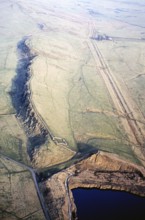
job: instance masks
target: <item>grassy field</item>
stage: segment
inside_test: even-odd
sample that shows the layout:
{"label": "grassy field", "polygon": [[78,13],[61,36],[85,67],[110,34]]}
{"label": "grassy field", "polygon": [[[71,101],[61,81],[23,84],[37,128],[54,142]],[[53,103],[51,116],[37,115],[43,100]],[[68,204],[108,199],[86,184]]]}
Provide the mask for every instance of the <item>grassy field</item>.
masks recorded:
{"label": "grassy field", "polygon": [[0,157],[0,202],[0,219],[5,220],[15,220],[24,218],[28,220],[43,220],[45,219],[42,210],[41,212],[41,208],[34,185],[33,180],[30,173],[28,171],[12,162]]}
{"label": "grassy field", "polygon": [[138,106],[141,112],[144,114],[145,110],[145,104],[144,106],[145,100],[144,96],[145,86],[145,67],[143,63],[143,62],[145,55],[144,51],[145,47],[145,42],[143,41],[137,42],[136,43],[134,39],[130,39],[129,41],[122,40],[117,41],[116,39],[114,42],[107,43],[109,42],[101,42],[99,43],[99,47],[113,72],[118,79],[121,85],[129,94],[134,100]]}
{"label": "grassy field", "polygon": [[[15,117],[15,109],[13,108],[10,95],[12,82],[14,78],[18,61],[17,44],[24,36],[28,37],[27,43],[31,51],[36,55],[31,66],[31,77],[30,81],[31,97],[35,109],[45,122],[48,129],[53,136],[65,139],[68,145],[68,150],[65,147],[65,161],[75,154],[69,150],[78,151],[78,143],[88,143],[90,138],[108,140],[118,140],[125,144],[130,142],[128,135],[122,124],[121,116],[122,112],[118,112],[106,85],[100,73],[104,68],[94,60],[94,55],[89,45],[91,41],[96,44],[103,55],[106,64],[111,70],[113,75],[117,80],[119,85],[122,89],[127,100],[133,107],[136,113],[135,118],[139,121],[143,121],[144,113],[144,66],[143,62],[144,58],[144,48],[143,13],[142,4],[138,4],[134,2],[112,2],[104,0],[98,3],[86,1],[65,1],[63,4],[59,3],[56,8],[54,1],[43,1],[40,8],[40,1],[35,1],[32,8],[32,2],[27,0],[25,4],[21,1],[18,3],[14,1],[12,5],[7,1],[2,6],[4,10],[1,22],[5,24],[1,31],[6,36],[1,38],[1,69],[0,90],[1,94],[0,113],[0,127],[1,131],[0,140],[0,151],[18,160],[28,163],[27,150],[27,138],[23,130],[23,126],[19,123]],[[111,41],[106,40],[98,41],[90,38],[105,35],[111,37]],[[46,149],[53,151],[53,144],[48,143],[41,150],[50,156]],[[13,15],[13,19],[8,23],[8,13]],[[52,163],[59,162],[60,154]],[[14,35],[13,25],[15,28],[15,38]]]}
{"label": "grassy field", "polygon": [[[122,1],[116,0],[89,1],[85,0],[66,0],[62,1],[46,0],[18,0],[6,1],[1,2],[0,27],[0,153],[23,163],[40,169],[66,162],[70,163],[70,159],[79,151],[84,157],[91,149],[107,151],[119,155],[122,159],[145,165],[145,150],[144,146],[145,136],[145,67],[144,63],[145,53],[145,33],[144,16],[145,1],[139,2],[135,0]],[[18,73],[20,63],[27,59],[28,48],[35,57],[27,62],[24,73],[28,75],[24,84],[28,91],[24,91],[21,98],[25,100],[21,108],[28,107],[25,120],[19,120],[16,114],[18,110],[14,108],[12,96],[15,91],[15,80]],[[11,181],[9,176],[10,162],[1,160],[1,168],[0,173],[2,177],[6,193],[3,204],[7,201],[18,200],[13,197],[9,198],[11,185],[10,181],[14,184],[13,189],[23,179],[25,184],[33,184],[30,174],[24,171],[17,173],[18,166],[13,168],[12,172],[16,172]],[[31,137],[34,146],[31,161],[28,156],[30,135],[29,130],[33,130]],[[48,131],[49,137],[45,143],[39,139],[44,130]],[[21,193],[24,201],[27,193],[24,189]],[[23,40],[22,55],[20,57],[20,44]],[[18,208],[12,218],[17,219]],[[20,217],[29,215],[25,210]],[[19,185],[17,195],[24,186]],[[6,217],[9,213],[5,211],[1,215]],[[7,206],[2,206],[1,210],[7,210]],[[39,217],[33,219],[43,219],[41,212]],[[27,122],[30,129],[26,129]],[[31,199],[27,204],[33,203]],[[8,211],[12,214],[12,208]],[[37,211],[33,209],[31,213]],[[25,203],[21,205],[26,207]]]}

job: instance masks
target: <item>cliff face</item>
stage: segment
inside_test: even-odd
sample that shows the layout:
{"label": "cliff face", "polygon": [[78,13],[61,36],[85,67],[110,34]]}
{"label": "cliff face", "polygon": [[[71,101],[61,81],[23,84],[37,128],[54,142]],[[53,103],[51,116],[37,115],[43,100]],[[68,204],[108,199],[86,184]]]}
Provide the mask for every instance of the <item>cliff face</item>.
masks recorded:
{"label": "cliff face", "polygon": [[75,206],[71,190],[78,187],[92,188],[105,189],[120,190],[125,191],[136,194],[141,196],[145,196],[145,172],[144,168],[121,160],[115,155],[110,154],[101,152],[97,153],[99,154],[95,154],[88,158],[74,165],[67,169],[52,176],[49,180],[45,182],[41,185],[46,201],[48,207],[53,220],[67,219],[65,220],[70,219],[70,215],[72,219],[77,219],[76,210],[76,206]]}
{"label": "cliff face", "polygon": [[78,174],[72,178],[71,179],[69,183],[70,188],[73,189],[79,187],[85,187],[90,188],[94,187],[102,189],[109,189],[122,190],[130,192],[141,196],[145,196],[145,170],[142,168],[126,162],[120,160],[116,157],[114,155],[112,156],[102,153],[101,153],[97,155],[94,155],[85,161],[80,165],[80,169]]}
{"label": "cliff face", "polygon": [[26,37],[20,41],[17,46],[18,58],[19,58],[17,67],[16,72],[17,74],[13,81],[12,90],[11,94],[13,106],[15,107],[16,111],[16,116],[21,122],[24,128],[28,138],[28,146],[29,144],[28,151],[29,155],[31,158],[34,150],[34,147],[38,147],[46,141],[48,133],[47,129],[43,123],[43,121],[36,111],[35,106],[31,98],[31,95],[30,80],[32,76],[31,67],[30,67],[36,55],[32,53],[29,46],[29,42],[27,37]]}

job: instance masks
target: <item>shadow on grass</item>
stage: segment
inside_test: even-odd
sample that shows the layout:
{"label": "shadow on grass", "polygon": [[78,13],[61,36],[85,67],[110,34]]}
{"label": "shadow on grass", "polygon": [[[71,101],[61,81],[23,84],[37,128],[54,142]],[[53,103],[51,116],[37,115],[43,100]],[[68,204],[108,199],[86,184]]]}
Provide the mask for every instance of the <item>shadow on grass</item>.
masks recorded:
{"label": "shadow on grass", "polygon": [[65,169],[66,169],[72,165],[76,164],[85,159],[86,159],[92,155],[97,153],[98,151],[99,150],[91,145],[79,142],[80,143],[77,143],[78,150],[74,156],[72,158],[65,162],[49,167],[41,169],[38,169],[37,172],[38,181],[44,181],[49,178],[56,173],[57,173]]}

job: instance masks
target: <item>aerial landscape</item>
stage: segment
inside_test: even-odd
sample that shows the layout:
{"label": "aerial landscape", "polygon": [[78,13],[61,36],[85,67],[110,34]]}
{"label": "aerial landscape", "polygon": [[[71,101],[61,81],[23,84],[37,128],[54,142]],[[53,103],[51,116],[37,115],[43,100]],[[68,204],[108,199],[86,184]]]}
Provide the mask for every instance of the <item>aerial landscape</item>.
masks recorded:
{"label": "aerial landscape", "polygon": [[[136,0],[58,0],[0,0],[0,7],[0,150],[0,219],[5,220],[94,220],[119,219],[118,214],[119,206],[123,207],[118,196],[124,196],[125,206],[129,203],[132,208],[128,208],[127,214],[122,215],[122,219],[133,216],[140,220],[145,219],[145,94],[145,0],[140,1]],[[109,215],[111,208],[104,215],[102,210],[99,218],[99,210],[107,209],[107,205],[98,206],[97,200],[113,201],[113,192],[117,193],[114,197],[116,210]]]}

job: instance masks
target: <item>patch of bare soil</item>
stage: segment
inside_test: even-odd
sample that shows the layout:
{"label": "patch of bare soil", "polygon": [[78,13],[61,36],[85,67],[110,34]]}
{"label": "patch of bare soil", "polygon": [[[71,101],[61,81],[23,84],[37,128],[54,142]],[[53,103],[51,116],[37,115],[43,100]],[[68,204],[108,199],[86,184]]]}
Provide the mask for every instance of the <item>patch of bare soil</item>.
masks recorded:
{"label": "patch of bare soil", "polygon": [[107,153],[100,152],[95,154],[88,158],[74,165],[69,168],[54,175],[49,179],[42,184],[41,183],[41,188],[43,192],[51,217],[55,220],[66,219],[70,219],[70,215],[73,219],[77,219],[76,212],[76,206],[75,206],[71,190],[72,189],[80,187],[89,188],[108,189],[125,191],[142,196],[145,196],[145,170],[143,167],[132,164],[122,160],[116,155]]}

